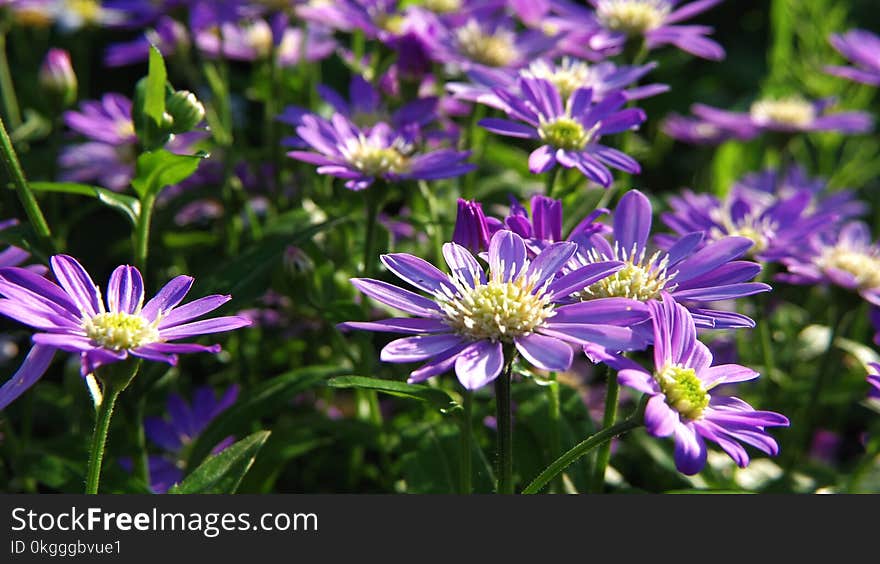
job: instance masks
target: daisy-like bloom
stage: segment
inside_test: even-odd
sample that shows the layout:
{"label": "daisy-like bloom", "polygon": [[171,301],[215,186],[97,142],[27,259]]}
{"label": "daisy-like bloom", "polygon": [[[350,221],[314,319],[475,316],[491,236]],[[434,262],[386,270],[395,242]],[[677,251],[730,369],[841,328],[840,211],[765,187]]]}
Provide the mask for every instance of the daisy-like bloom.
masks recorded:
{"label": "daisy-like bloom", "polygon": [[429,298],[378,280],[351,279],[356,288],[378,302],[421,318],[394,318],[372,322],[347,322],[339,327],[413,335],[390,342],[381,352],[382,361],[401,363],[428,361],[410,374],[409,383],[419,382],[454,368],[460,382],[467,389],[479,388],[494,380],[501,372],[513,348],[531,364],[542,370],[563,371],[570,367],[573,356],[572,345],[596,344],[615,350],[631,350],[644,347],[644,341],[628,327],[646,320],[648,311],[644,304],[626,299],[597,300],[591,303],[559,305],[572,291],[601,279],[621,268],[621,263],[611,262],[591,265],[562,276],[560,270],[575,252],[575,243],[562,242],[549,246],[532,260],[528,260],[525,244],[517,234],[504,230],[494,234],[488,246],[488,275],[470,252],[456,243],[444,244],[443,255],[452,273],[447,275],[429,263],[409,254],[382,255],[381,260],[389,270],[412,286],[429,294]]}
{"label": "daisy-like bloom", "polygon": [[589,12],[571,2],[557,0],[555,9],[560,15],[580,20],[588,27],[598,27],[602,31],[590,38],[590,47],[597,50],[613,47],[619,52],[630,38],[643,37],[646,48],[653,49],[670,44],[695,56],[711,60],[722,60],[726,53],[718,43],[707,38],[713,29],[707,26],[678,24],[718,4],[723,0],[700,0],[678,6],[680,0],[589,0],[595,11]]}
{"label": "daisy-like bloom", "polygon": [[459,198],[457,204],[457,215],[452,240],[455,243],[474,253],[478,253],[488,249],[490,235],[486,217],[480,203]]}
{"label": "daisy-like bloom", "polygon": [[620,383],[633,388],[650,396],[645,409],[644,422],[648,432],[657,437],[674,437],[675,445],[674,459],[678,471],[688,475],[696,474],[705,466],[707,454],[706,440],[717,443],[740,467],[746,467],[751,459],[742,444],[750,445],[771,456],[778,454],[778,444],[765,430],[769,427],[784,427],[790,425],[786,416],[773,412],[756,410],[739,398],[711,393],[716,387],[755,379],[760,375],[749,368],[734,364],[712,365],[713,358],[709,349],[697,339],[695,324],[688,311],[665,292],[661,302],[650,300],[654,338],[653,359],[655,364],[649,371],[630,359],[619,357],[607,357],[602,359],[617,370]]}
{"label": "daisy-like bloom", "polygon": [[792,256],[783,258],[781,262],[787,267],[788,272],[777,275],[777,279],[794,284],[817,284],[830,283],[858,293],[866,300],[876,306],[880,306],[880,245],[872,242],[870,229],[867,224],[859,221],[852,221],[845,224],[839,231],[832,233],[818,233],[801,242],[801,246]]}
{"label": "daisy-like bloom", "polygon": [[100,290],[77,260],[67,255],[54,255],[50,261],[57,285],[28,270],[16,267],[0,268],[0,313],[39,331],[33,335],[34,346],[17,373],[0,388],[0,410],[41,378],[57,350],[80,354],[82,376],[93,373],[99,367],[127,359],[130,355],[148,360],[177,364],[177,354],[201,352],[219,353],[220,346],[170,342],[185,338],[232,330],[250,325],[250,321],[237,315],[192,321],[220,307],[232,298],[227,295],[213,295],[179,306],[194,281],[190,276],[179,276],[173,279],[145,304],[143,280],[138,270],[131,266],[119,266],[111,274],[104,303]]}
{"label": "daisy-like bloom", "polygon": [[829,40],[833,47],[848,60],[855,64],[855,67],[847,66],[826,66],[824,69],[827,73],[861,83],[880,87],[880,37],[870,31],[858,29],[854,29],[842,34],[832,34]]}
{"label": "daisy-like bloom", "polygon": [[566,168],[576,168],[591,180],[607,188],[614,181],[607,165],[635,175],[642,170],[636,161],[622,152],[599,143],[601,136],[637,128],[646,118],[645,112],[637,108],[621,109],[626,102],[625,95],[618,93],[609,94],[601,102],[593,103],[593,92],[589,89],[579,88],[564,102],[557,88],[549,80],[519,78],[519,93],[496,88],[495,93],[506,106],[508,116],[519,121],[487,117],[479,122],[482,127],[500,135],[538,140],[544,144],[530,154],[529,169],[534,174],[544,173],[553,168],[557,163]]}
{"label": "daisy-like bloom", "polygon": [[405,132],[399,132],[387,123],[380,122],[372,126],[368,133],[357,127],[343,115],[336,113],[328,120],[312,114],[303,116],[296,134],[314,151],[290,151],[287,156],[318,166],[317,172],[345,179],[347,188],[354,190],[365,189],[378,179],[391,183],[406,180],[432,180],[458,176],[473,170],[475,166],[464,161],[470,153],[446,149],[419,153],[413,139]]}
{"label": "daisy-like bloom", "polygon": [[[147,439],[162,449],[163,453],[148,456],[148,465],[151,491],[158,494],[165,493],[174,485],[180,482],[183,478],[188,449],[215,418],[234,404],[238,396],[239,386],[235,384],[226,389],[219,399],[212,388],[205,386],[195,390],[191,404],[178,394],[170,394],[167,401],[167,417],[147,417],[144,421],[144,431]],[[234,442],[234,437],[230,436],[221,441],[212,449],[211,454],[219,454]],[[127,470],[132,471],[131,459],[125,459],[120,462]]]}
{"label": "daisy-like bloom", "polygon": [[685,143],[698,145],[707,144],[719,144],[737,137],[737,132],[723,128],[704,120],[673,113],[664,118],[661,128],[664,133],[674,139]]}
{"label": "daisy-like bloom", "polygon": [[168,16],[162,16],[155,22],[155,27],[145,31],[143,35],[134,40],[112,44],[105,50],[104,65],[111,67],[117,67],[140,63],[148,60],[150,47],[155,45],[166,58],[178,52],[188,50],[191,42],[186,27],[179,22]]}
{"label": "daisy-like bloom", "polygon": [[742,314],[703,308],[707,303],[739,298],[771,290],[768,284],[749,282],[761,271],[761,266],[754,262],[737,260],[748,252],[753,243],[746,237],[725,237],[702,245],[706,235],[699,231],[685,234],[666,250],[649,251],[648,244],[652,223],[652,207],[647,197],[637,190],[631,190],[622,197],[613,213],[613,227],[611,241],[601,234],[581,235],[571,238],[579,244],[573,260],[576,265],[586,265],[610,260],[623,262],[626,266],[610,276],[581,289],[577,296],[583,300],[612,297],[622,297],[645,301],[658,298],[665,292],[686,303],[697,325],[703,328],[754,327],[754,321]]}
{"label": "daisy-like bloom", "polygon": [[556,39],[536,30],[516,31],[514,19],[504,17],[484,18],[471,18],[465,23],[448,29],[446,33],[437,37],[438,46],[433,53],[433,57],[442,62],[454,65],[465,72],[474,69],[489,68],[517,69],[527,65],[540,56],[545,55],[555,46]]}
{"label": "daisy-like bloom", "polygon": [[[763,262],[777,261],[797,247],[799,241],[824,230],[834,229],[840,219],[861,214],[865,206],[855,200],[853,192],[842,190],[826,197],[819,192],[826,187],[822,179],[809,179],[801,167],[792,167],[783,173],[773,170],[748,175],[733,186],[723,201],[710,194],[697,194],[687,190],[680,195],[668,198],[673,212],[662,214],[663,222],[680,236],[700,230],[706,235],[705,242],[717,240],[727,236],[741,236],[752,240],[754,244],[749,251],[749,255]],[[675,241],[672,236],[658,236],[655,241],[666,248]]]}
{"label": "daisy-like bloom", "polygon": [[668,85],[654,84],[627,89],[628,85],[636,82],[657,66],[655,63],[639,66],[618,66],[610,62],[603,62],[593,65],[581,60],[564,57],[558,64],[546,59],[539,59],[518,71],[499,69],[478,68],[468,72],[471,83],[450,83],[446,85],[447,89],[459,99],[475,102],[506,111],[507,107],[495,93],[497,88],[509,91],[516,90],[518,77],[545,79],[553,83],[563,100],[567,100],[578,88],[592,89],[594,101],[600,101],[610,94],[619,91],[629,100],[636,100],[646,98],[667,91]]}
{"label": "daisy-like bloom", "polygon": [[123,11],[107,8],[101,0],[13,0],[8,5],[17,24],[28,26],[45,27],[55,24],[64,32],[72,32],[85,27],[93,27],[116,26],[125,23],[126,15]]}
{"label": "daisy-like bloom", "polygon": [[856,134],[870,131],[873,125],[873,119],[869,113],[856,111],[831,113],[829,111],[836,101],[830,98],[812,101],[796,96],[777,98],[766,98],[755,101],[747,112],[733,112],[701,104],[692,105],[691,112],[699,118],[724,130],[728,130],[738,139],[751,139],[764,132],[798,133],[824,131],[831,131],[849,134]]}
{"label": "daisy-like bloom", "polygon": [[[79,111],[68,111],[63,114],[65,124],[71,129],[87,138],[86,142],[65,147],[59,156],[60,180],[78,182],[95,182],[104,187],[117,191],[126,189],[134,175],[137,152],[137,139],[132,114],[132,101],[117,93],[107,93],[99,100],[82,101]],[[165,147],[172,152],[182,154],[192,153],[191,145],[207,134],[195,131],[174,136]]]}
{"label": "daisy-like bloom", "polygon": [[880,364],[876,363],[870,363],[868,364],[870,372],[868,373],[867,380],[871,387],[869,391],[868,397],[874,399],[880,399]]}

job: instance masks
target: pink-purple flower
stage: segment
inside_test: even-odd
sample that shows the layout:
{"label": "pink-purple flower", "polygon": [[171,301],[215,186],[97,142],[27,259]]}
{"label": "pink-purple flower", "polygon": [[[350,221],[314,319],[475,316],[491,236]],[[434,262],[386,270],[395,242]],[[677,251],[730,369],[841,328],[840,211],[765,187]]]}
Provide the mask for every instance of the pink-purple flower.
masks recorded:
{"label": "pink-purple flower", "polygon": [[857,82],[874,86],[880,86],[880,37],[870,31],[859,29],[852,29],[843,34],[833,34],[830,38],[831,45],[847,59],[856,66],[826,66],[824,70],[830,74],[849,79]]}
{"label": "pink-purple flower", "polygon": [[444,244],[443,255],[452,274],[446,274],[424,260],[408,254],[383,254],[382,261],[389,270],[415,288],[427,293],[430,298],[378,280],[356,278],[351,281],[362,293],[392,308],[412,314],[417,318],[392,318],[379,321],[343,323],[340,328],[409,334],[382,348],[380,358],[387,362],[404,363],[428,361],[410,374],[409,382],[414,383],[454,369],[461,384],[468,389],[480,388],[498,377],[514,350],[530,364],[544,370],[563,371],[570,367],[573,357],[572,346],[598,345],[615,350],[641,349],[645,343],[629,326],[646,320],[648,313],[644,304],[629,299],[610,299],[565,305],[561,303],[574,291],[605,277],[621,268],[620,262],[600,262],[563,275],[561,270],[575,252],[576,244],[569,242],[560,242],[549,246],[530,261],[522,237],[504,229],[492,236],[487,255],[489,267],[488,275],[470,252],[456,243]]}
{"label": "pink-purple flower", "polygon": [[180,306],[193,283],[192,277],[182,275],[171,280],[150,300],[144,303],[144,284],[140,273],[135,267],[123,265],[116,268],[110,278],[106,291],[106,301],[88,273],[75,258],[65,255],[54,255],[50,261],[56,284],[26,269],[15,267],[0,267],[0,313],[37,330],[33,337],[34,346],[18,372],[0,388],[0,410],[7,405],[42,377],[57,349],[80,355],[82,376],[86,376],[102,366],[125,360],[130,356],[176,365],[178,354],[202,352],[218,353],[221,346],[171,342],[181,339],[237,329],[251,324],[246,318],[232,315],[195,321],[232,299],[227,295],[210,295]]}
{"label": "pink-purple flower", "polygon": [[650,396],[645,408],[644,421],[647,431],[657,437],[673,437],[675,444],[674,458],[677,469],[687,475],[697,474],[705,465],[707,457],[706,440],[716,442],[741,468],[748,465],[750,457],[743,445],[750,445],[767,454],[774,456],[778,453],[778,445],[766,428],[789,426],[789,420],[781,414],[768,411],[758,411],[741,399],[712,392],[719,386],[753,380],[759,376],[757,372],[737,364],[712,365],[714,359],[709,349],[697,339],[695,324],[688,311],[667,294],[663,294],[662,301],[651,300],[648,305],[651,310],[654,337],[653,366],[649,370],[630,359],[611,355],[601,359],[617,370],[620,383]]}

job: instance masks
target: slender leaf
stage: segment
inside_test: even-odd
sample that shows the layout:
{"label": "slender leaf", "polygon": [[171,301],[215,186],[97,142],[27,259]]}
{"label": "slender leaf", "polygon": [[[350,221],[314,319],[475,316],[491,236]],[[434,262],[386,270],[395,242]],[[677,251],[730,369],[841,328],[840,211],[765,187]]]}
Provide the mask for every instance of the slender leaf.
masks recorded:
{"label": "slender leaf", "polygon": [[165,101],[167,74],[164,60],[159,50],[155,45],[151,45],[150,48],[148,72],[144,102],[144,111],[154,122],[158,126],[162,124],[163,118],[165,111]]}
{"label": "slender leaf", "polygon": [[439,409],[447,410],[457,406],[456,400],[446,391],[428,386],[361,376],[339,376],[328,381],[328,386],[338,388],[354,388],[369,389],[400,397],[414,399],[427,402]]}
{"label": "slender leaf", "polygon": [[136,198],[114,192],[105,188],[84,184],[68,182],[31,182],[30,186],[34,191],[65,193],[81,195],[95,198],[104,204],[124,214],[133,226],[137,222],[141,207],[139,202]]}
{"label": "slender leaf", "polygon": [[205,461],[180,483],[172,487],[168,492],[174,494],[212,493],[221,494],[230,494],[236,491],[244,476],[252,465],[259,451],[270,435],[270,431],[259,431],[235,443],[223,451]]}

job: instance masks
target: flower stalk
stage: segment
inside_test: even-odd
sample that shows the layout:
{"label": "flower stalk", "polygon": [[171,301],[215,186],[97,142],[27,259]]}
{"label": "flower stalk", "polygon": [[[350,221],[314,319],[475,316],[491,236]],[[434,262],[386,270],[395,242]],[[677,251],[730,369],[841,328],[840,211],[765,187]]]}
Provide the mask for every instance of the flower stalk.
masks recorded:
{"label": "flower stalk", "polygon": [[[606,366],[606,373],[607,385],[603,419],[603,428],[610,428],[616,419],[618,410],[619,388],[619,384],[617,375],[615,371],[611,370],[610,366]],[[594,493],[602,493],[604,486],[606,469],[610,460],[611,441],[609,440],[600,445],[596,455],[596,459],[590,489]]]}
{"label": "flower stalk", "polygon": [[497,433],[497,465],[498,463],[496,494],[513,494],[513,463],[512,440],[511,393],[511,375],[513,360],[512,358],[507,363],[502,373],[495,381]]}

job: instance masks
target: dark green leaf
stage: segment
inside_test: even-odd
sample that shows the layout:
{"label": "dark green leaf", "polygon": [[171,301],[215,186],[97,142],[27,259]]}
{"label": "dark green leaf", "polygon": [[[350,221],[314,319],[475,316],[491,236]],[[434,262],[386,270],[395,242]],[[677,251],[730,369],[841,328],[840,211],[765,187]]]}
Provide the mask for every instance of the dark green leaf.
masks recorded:
{"label": "dark green leaf", "polygon": [[207,155],[178,155],[163,149],[144,152],[137,159],[135,177],[132,181],[132,186],[139,196],[143,197],[148,195],[155,196],[165,187],[183,181],[195,172],[200,162]]}
{"label": "dark green leaf", "polygon": [[235,492],[244,476],[252,465],[259,451],[270,435],[270,431],[259,431],[235,443],[220,453],[209,458],[190,474],[180,483],[172,487],[168,492],[174,494],[212,493],[221,494],[230,494]]}
{"label": "dark green leaf", "polygon": [[140,203],[136,198],[117,193],[107,189],[85,184],[66,182],[31,182],[30,185],[33,190],[37,191],[67,193],[81,195],[95,198],[104,204],[124,214],[132,225],[136,224],[140,211]]}
{"label": "dark green leaf", "polygon": [[150,48],[148,74],[147,78],[144,102],[144,111],[154,122],[158,127],[162,124],[165,111],[165,100],[167,76],[165,64],[160,51],[155,45],[151,45]]}
{"label": "dark green leaf", "polygon": [[427,402],[439,409],[447,410],[457,406],[456,400],[446,391],[428,386],[361,376],[339,376],[328,381],[329,387],[342,388],[353,388],[370,389],[400,397],[409,398]]}

